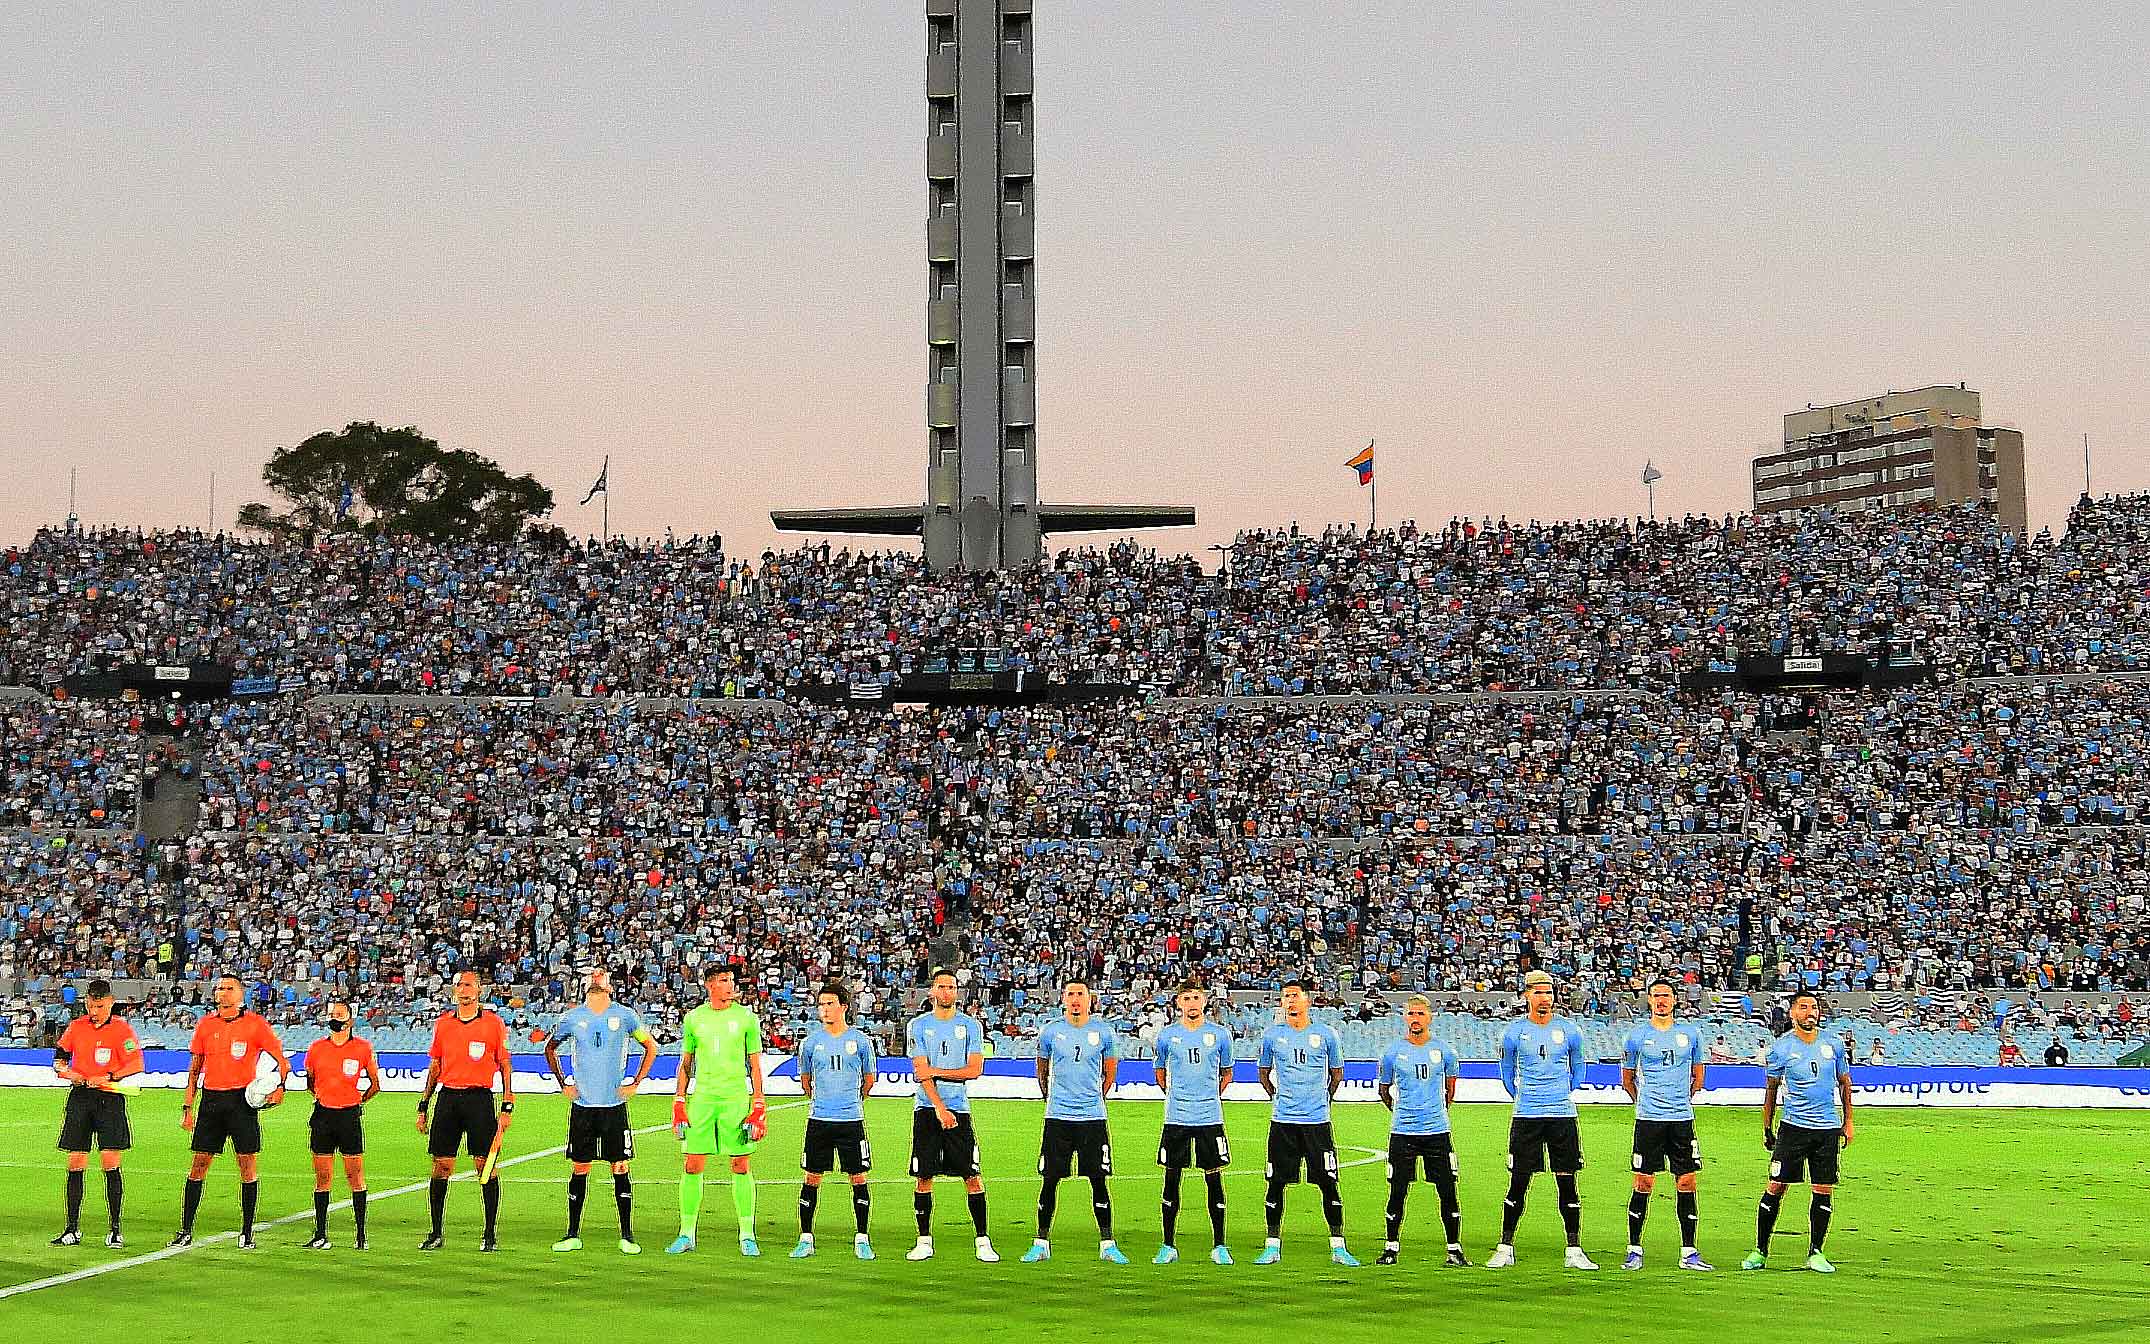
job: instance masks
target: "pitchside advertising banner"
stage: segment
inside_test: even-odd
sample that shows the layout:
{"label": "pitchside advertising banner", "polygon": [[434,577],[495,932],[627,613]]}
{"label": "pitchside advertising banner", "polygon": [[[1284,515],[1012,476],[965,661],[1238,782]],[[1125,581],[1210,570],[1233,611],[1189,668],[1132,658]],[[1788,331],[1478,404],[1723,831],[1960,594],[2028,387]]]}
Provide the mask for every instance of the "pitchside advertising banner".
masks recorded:
{"label": "pitchside advertising banner", "polygon": [[[1853,1068],[1855,1106],[2111,1108],[2150,1109],[2150,1068],[2041,1068],[1871,1066]],[[1754,1065],[1710,1065],[1697,1105],[1759,1106],[1764,1086],[1764,1070]],[[969,1085],[970,1096],[997,1099],[1036,1099],[1039,1095],[1032,1060],[989,1059],[983,1076]],[[49,1050],[0,1049],[0,1085],[57,1087]],[[182,1088],[189,1058],[184,1052],[153,1049],[144,1053],[145,1072],[134,1080],[146,1088]],[[1507,1103],[1494,1063],[1464,1063],[1456,1094],[1460,1102]],[[391,1053],[379,1056],[386,1091],[419,1092],[427,1069],[426,1055]],[[1630,1105],[1615,1065],[1591,1064],[1585,1086],[1575,1094],[1579,1104]],[[1115,1099],[1153,1100],[1162,1097],[1149,1061],[1127,1060],[1119,1064]],[[1348,1060],[1338,1102],[1375,1102],[1374,1062]],[[908,1058],[882,1058],[873,1095],[910,1097],[914,1092]],[[799,1095],[795,1059],[788,1054],[763,1056],[769,1095]],[[540,1055],[516,1055],[516,1090],[537,1094],[557,1091]],[[1252,1062],[1238,1062],[1226,1100],[1265,1101]],[[676,1075],[678,1057],[664,1054],[656,1062],[650,1085],[669,1091]]]}

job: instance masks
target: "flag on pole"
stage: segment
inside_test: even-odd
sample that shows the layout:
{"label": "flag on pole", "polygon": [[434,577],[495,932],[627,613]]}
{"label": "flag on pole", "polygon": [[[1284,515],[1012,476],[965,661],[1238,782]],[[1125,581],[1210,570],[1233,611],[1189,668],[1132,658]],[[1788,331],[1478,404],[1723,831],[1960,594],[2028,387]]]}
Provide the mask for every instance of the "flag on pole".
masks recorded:
{"label": "flag on pole", "polygon": [[1663,479],[1663,473],[1658,470],[1647,460],[1641,476],[1642,483],[1649,485]]}
{"label": "flag on pole", "polygon": [[609,496],[608,482],[609,468],[609,457],[607,455],[601,468],[600,474],[581,501],[580,505],[586,505],[596,494],[605,493]]}
{"label": "flag on pole", "polygon": [[1374,477],[1374,448],[1371,441],[1367,447],[1344,464],[1357,471],[1360,485],[1371,485]]}

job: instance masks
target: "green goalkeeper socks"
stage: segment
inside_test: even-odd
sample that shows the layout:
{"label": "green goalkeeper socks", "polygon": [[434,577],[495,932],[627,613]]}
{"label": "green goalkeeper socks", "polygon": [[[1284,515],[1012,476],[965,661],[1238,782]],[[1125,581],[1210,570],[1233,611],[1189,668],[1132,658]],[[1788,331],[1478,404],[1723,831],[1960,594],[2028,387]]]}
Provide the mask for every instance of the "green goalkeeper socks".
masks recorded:
{"label": "green goalkeeper socks", "polygon": [[683,1172],[680,1187],[680,1235],[689,1238],[695,1237],[702,1197],[704,1178],[700,1172]]}
{"label": "green goalkeeper socks", "polygon": [[755,1195],[755,1183],[750,1173],[740,1172],[732,1175],[732,1190],[734,1207],[738,1217],[740,1237],[744,1240],[754,1239]]}

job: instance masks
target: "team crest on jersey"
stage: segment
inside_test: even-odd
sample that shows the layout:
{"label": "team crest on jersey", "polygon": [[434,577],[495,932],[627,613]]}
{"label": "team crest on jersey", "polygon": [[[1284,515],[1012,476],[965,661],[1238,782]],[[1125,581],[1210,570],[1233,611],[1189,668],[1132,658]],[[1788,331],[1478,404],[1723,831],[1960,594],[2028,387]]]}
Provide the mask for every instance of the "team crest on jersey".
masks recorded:
{"label": "team crest on jersey", "polygon": [[1689,1037],[1684,1033],[1680,1033],[1675,1036],[1676,1043],[1678,1048],[1683,1050],[1689,1047]]}
{"label": "team crest on jersey", "polygon": [[97,1064],[102,1065],[109,1063],[111,1059],[111,1052],[109,1048],[101,1046],[94,1051],[94,1059]]}
{"label": "team crest on jersey", "polygon": [[1320,1039],[1318,1035],[1310,1034],[1307,1040],[1307,1044],[1311,1047],[1319,1047],[1320,1043]]}
{"label": "team crest on jersey", "polygon": [[620,1029],[621,1022],[619,1017],[613,1016],[606,1019],[606,1023],[607,1029],[616,1031]]}
{"label": "team crest on jersey", "polygon": [[857,1041],[848,1040],[844,1042],[844,1053],[847,1055],[856,1055],[857,1051]]}
{"label": "team crest on jersey", "polygon": [[1100,1044],[1100,1038],[1099,1033],[1092,1031],[1087,1034],[1087,1042],[1089,1045],[1096,1046]]}
{"label": "team crest on jersey", "polygon": [[1430,1063],[1437,1067],[1443,1064],[1443,1057],[1440,1051],[1437,1050],[1430,1053]]}
{"label": "team crest on jersey", "polygon": [[1820,1057],[1824,1062],[1833,1060],[1834,1054],[1833,1047],[1826,1045],[1822,1045],[1819,1050]]}
{"label": "team crest on jersey", "polygon": [[1565,1034],[1563,1030],[1556,1029],[1551,1033],[1552,1044],[1557,1047],[1564,1044]]}
{"label": "team crest on jersey", "polygon": [[470,1041],[467,1046],[469,1057],[474,1061],[483,1059],[485,1054],[485,1046],[483,1042],[477,1041]]}
{"label": "team crest on jersey", "polygon": [[1215,1042],[1214,1036],[1210,1033],[1204,1033],[1202,1037],[1202,1044],[1206,1047],[1214,1046]]}
{"label": "team crest on jersey", "polygon": [[359,1061],[354,1058],[342,1060],[342,1071],[345,1077],[356,1077],[360,1071]]}
{"label": "team crest on jersey", "polygon": [[967,1039],[967,1027],[963,1025],[959,1024],[954,1029],[954,1035],[956,1039],[961,1040]]}
{"label": "team crest on jersey", "polygon": [[229,1054],[235,1060],[243,1059],[247,1044],[242,1040],[234,1040],[229,1043]]}

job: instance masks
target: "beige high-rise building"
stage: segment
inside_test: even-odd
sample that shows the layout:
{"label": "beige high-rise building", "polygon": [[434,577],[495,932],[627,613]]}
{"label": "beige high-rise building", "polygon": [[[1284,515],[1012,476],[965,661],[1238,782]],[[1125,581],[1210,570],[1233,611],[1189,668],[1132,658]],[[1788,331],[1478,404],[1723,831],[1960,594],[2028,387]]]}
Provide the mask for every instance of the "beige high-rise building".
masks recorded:
{"label": "beige high-rise building", "polygon": [[1794,412],[1784,416],[1783,447],[1756,457],[1751,465],[1755,514],[1783,514],[1823,506],[1845,511],[1933,507],[1977,502],[1994,512],[2004,525],[2021,534],[2028,526],[2023,437],[2017,430],[1983,426],[1979,394],[1959,385],[1929,387]]}

